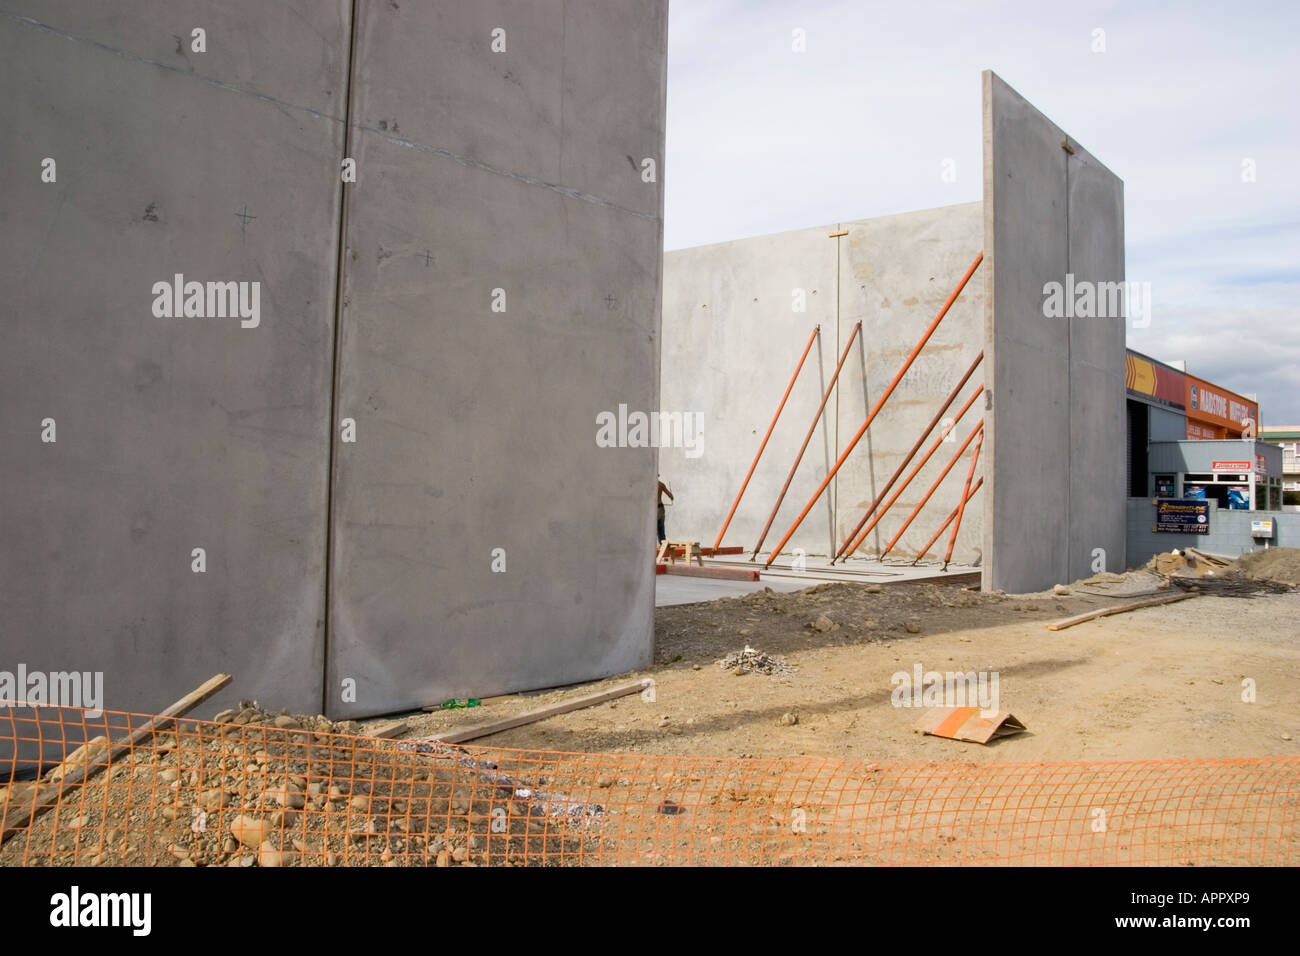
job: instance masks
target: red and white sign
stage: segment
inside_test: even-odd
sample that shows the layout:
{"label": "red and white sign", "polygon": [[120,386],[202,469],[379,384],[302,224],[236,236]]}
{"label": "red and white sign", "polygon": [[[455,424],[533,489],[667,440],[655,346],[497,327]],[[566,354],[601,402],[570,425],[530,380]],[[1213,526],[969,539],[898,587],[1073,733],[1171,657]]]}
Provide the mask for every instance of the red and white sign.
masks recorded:
{"label": "red and white sign", "polygon": [[1250,471],[1252,467],[1250,461],[1212,461],[1212,470],[1216,472],[1222,471],[1235,472],[1246,472]]}
{"label": "red and white sign", "polygon": [[1267,475],[1266,460],[1264,455],[1256,455],[1256,470],[1261,475]]}

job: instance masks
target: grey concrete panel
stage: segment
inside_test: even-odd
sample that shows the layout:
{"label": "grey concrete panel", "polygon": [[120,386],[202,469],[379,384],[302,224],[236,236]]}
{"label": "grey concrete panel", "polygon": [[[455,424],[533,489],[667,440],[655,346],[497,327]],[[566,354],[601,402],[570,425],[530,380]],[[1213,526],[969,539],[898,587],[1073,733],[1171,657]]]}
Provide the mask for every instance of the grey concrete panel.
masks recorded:
{"label": "grey concrete panel", "polygon": [[[1119,490],[1126,487],[1125,316],[1120,312],[1070,319],[1070,521],[1068,580],[1075,580],[1103,570],[1115,571],[1125,567],[1125,500]],[[1069,272],[1079,281],[1093,282],[1099,290],[1125,281],[1123,182],[1073,141],[1067,167]],[[1106,312],[1117,303],[1106,302]]]}
{"label": "grey concrete panel", "polygon": [[[665,409],[700,412],[705,418],[704,454],[693,459],[681,448],[661,452],[661,470],[679,498],[669,510],[669,537],[713,541],[743,481],[812,328],[821,323],[822,335],[796,385],[723,542],[752,548],[762,532],[856,321],[864,326],[764,544],[764,553],[781,540],[978,252],[982,241],[980,204],[967,204],[674,251],[665,255],[663,401]],[[982,287],[976,278],[970,284],[786,548],[823,556],[835,549],[882,487],[980,349],[983,317]],[[977,405],[908,488],[859,554],[886,544],[979,417]],[[890,554],[911,557],[954,508],[967,470],[964,457]],[[955,558],[968,562],[979,559],[982,510],[974,507],[964,518]],[[804,291],[807,312],[794,312],[792,290]],[[983,379],[978,371],[954,406],[954,411]],[[839,258],[838,322],[836,296],[837,254]],[[828,235],[841,229],[849,234],[837,240]]]}
{"label": "grey concrete panel", "polygon": [[1123,359],[1122,342],[1118,352],[1120,376],[1117,389],[1114,369],[1074,362],[1071,369],[1071,439],[1069,505],[1069,561],[1065,572],[1067,581],[1088,577],[1099,571],[1120,571],[1126,566],[1123,526],[1126,477]]}
{"label": "grey concrete panel", "polygon": [[1092,548],[1104,547],[1111,568],[1123,560],[1124,539],[1117,531],[1122,513],[1124,414],[1122,321],[1046,315],[1043,287],[1073,271],[1093,281],[1123,280],[1122,183],[1072,140],[1063,148],[1067,135],[990,71],[984,74],[986,286],[986,374],[993,391],[989,425],[992,483],[984,489],[986,569],[984,588],[1024,592],[1091,574]]}
{"label": "grey concrete panel", "polygon": [[[867,374],[845,379],[839,401],[838,447],[842,450],[980,251],[983,237],[981,204],[973,203],[868,220],[848,226],[842,279],[840,337],[848,337],[853,322],[863,319],[869,359]],[[839,474],[836,490],[836,547],[855,525],[980,351],[983,320],[983,288],[978,271],[970,280]],[[870,534],[858,555],[876,553],[887,545],[980,419],[984,403],[979,398]],[[958,504],[974,445],[970,446],[891,550],[890,557],[913,557]],[[969,564],[979,560],[982,547],[982,510],[974,501],[963,517],[953,560]],[[983,367],[978,368],[946,414],[951,418],[985,379]],[[941,558],[948,541],[946,531],[929,554]],[[938,428],[913,463],[930,448]],[[985,471],[978,463],[974,475],[977,480]]]}
{"label": "grey concrete panel", "polygon": [[[754,546],[808,428],[836,361],[834,240],[827,239],[827,227],[667,252],[664,257],[664,341],[662,361],[662,405],[665,410],[701,416],[704,436],[698,453],[684,448],[660,449],[660,473],[675,495],[667,516],[669,538],[713,543],[748,472],[814,328],[822,327],[724,538],[724,544]],[[833,424],[822,419],[789,492],[780,520],[774,523],[770,543],[774,545],[834,460]],[[824,553],[827,543],[828,513],[820,508],[795,544]],[[845,375],[861,374],[863,353],[858,349],[846,364]],[[800,290],[805,311],[795,311],[795,289]]]}
{"label": "grey concrete panel", "polygon": [[[6,347],[0,354],[0,510],[6,540],[0,552],[0,668],[104,671],[106,708],[150,711],[168,703],[219,670],[235,674],[234,686],[210,707],[246,695],[305,710],[318,708],[322,686],[327,438],[335,280],[341,106],[348,27],[341,2],[313,6],[310,25],[292,12],[250,1],[211,5],[20,4],[25,17],[0,14],[0,66],[7,95],[0,99],[0,166],[7,180],[0,220],[0,295],[5,304]],[[260,281],[260,326],[242,329],[238,318],[155,318],[152,285],[178,273],[192,281]],[[200,23],[208,29],[208,53],[176,53],[179,35]],[[57,159],[57,182],[40,182],[41,160]],[[41,421],[56,419],[57,442],[41,443]],[[191,550],[206,549],[206,573],[191,571]]]}
{"label": "grey concrete panel", "polygon": [[[556,6],[548,20],[527,3],[468,14],[472,29],[457,21],[458,40],[440,46],[436,66],[401,52],[423,37],[435,44],[445,21],[405,18],[368,4],[359,42],[353,100],[359,181],[347,194],[344,308],[339,341],[338,417],[356,419],[357,441],[336,443],[327,710],[332,715],[374,714],[458,696],[495,694],[602,677],[649,663],[652,650],[655,449],[597,447],[597,413],[657,409],[662,188],[645,182],[622,154],[590,153],[589,139],[570,142],[569,112],[605,129],[605,143],[634,156],[662,156],[666,3],[639,5],[642,33],[629,33],[615,10],[577,5],[568,16],[587,18],[574,32],[623,52],[624,69],[612,77],[583,45],[566,42]],[[430,71],[467,97],[448,124],[448,97],[426,95]],[[507,31],[507,54],[496,60],[486,42],[498,19]],[[504,549],[505,573],[491,570],[496,548]],[[495,289],[504,290],[505,312],[492,311]],[[357,683],[355,701],[341,694],[349,678]],[[468,129],[483,130],[480,141],[459,138]],[[520,56],[518,75],[505,58]]]}
{"label": "grey concrete panel", "polygon": [[382,134],[417,151],[426,151],[508,177],[523,177],[556,189],[582,192],[588,200],[625,206],[652,220],[659,218],[659,190],[641,181],[641,160],[651,158],[661,183],[665,75],[664,0],[642,0],[613,7],[598,0],[477,0],[473,3],[395,4],[382,0],[360,0],[357,61],[363,68],[353,92],[353,122],[373,134]]}

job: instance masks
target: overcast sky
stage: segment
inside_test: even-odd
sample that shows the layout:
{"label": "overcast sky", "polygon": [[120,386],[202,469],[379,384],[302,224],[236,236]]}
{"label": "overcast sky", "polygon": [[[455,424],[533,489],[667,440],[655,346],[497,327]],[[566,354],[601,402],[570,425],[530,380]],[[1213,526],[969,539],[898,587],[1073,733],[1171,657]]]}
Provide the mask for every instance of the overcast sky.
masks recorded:
{"label": "overcast sky", "polygon": [[[1127,278],[1152,283],[1151,327],[1128,330],[1129,346],[1162,360],[1185,360],[1189,371],[1237,391],[1258,394],[1264,425],[1300,423],[1300,2],[1161,3],[943,2],[842,2],[831,0],[672,0],[669,37],[665,244],[668,249],[982,199],[981,70],[991,68],[1125,181]],[[791,51],[796,27],[806,32],[806,53]],[[947,159],[956,163],[956,183],[940,178]],[[1256,181],[1243,182],[1243,162],[1252,161]],[[1104,52],[1093,52],[1096,29],[1104,30]]]}

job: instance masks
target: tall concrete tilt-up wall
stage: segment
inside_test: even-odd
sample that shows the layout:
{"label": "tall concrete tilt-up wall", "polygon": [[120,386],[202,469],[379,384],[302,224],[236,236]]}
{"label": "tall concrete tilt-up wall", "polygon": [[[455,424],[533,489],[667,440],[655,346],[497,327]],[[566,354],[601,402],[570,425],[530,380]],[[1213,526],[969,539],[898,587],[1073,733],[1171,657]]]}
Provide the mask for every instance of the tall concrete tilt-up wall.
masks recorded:
{"label": "tall concrete tilt-up wall", "polygon": [[[0,354],[0,671],[101,673],[104,708],[159,709],[219,671],[237,676],[225,701],[247,696],[293,708],[319,708],[323,686],[330,393],[348,36],[347,4],[320,4],[309,29],[287,8],[247,0],[199,5],[17,2],[0,15],[0,164],[7,186],[0,207],[0,288],[6,344]],[[193,301],[190,315],[155,284],[175,285],[232,281],[258,284],[257,318],[206,317],[206,294]],[[206,53],[192,50],[192,29],[206,29]],[[0,711],[0,737],[12,732]]]}
{"label": "tall concrete tilt-up wall", "polygon": [[[973,203],[677,250],[664,254],[663,410],[698,415],[703,431],[694,447],[661,448],[660,473],[677,497],[668,512],[669,538],[713,543],[745,478],[814,328],[821,328],[725,535],[724,545],[756,546],[856,324],[863,324],[764,542],[764,555],[782,539],[980,250],[983,224],[980,204]],[[971,281],[829,486],[783,550],[824,556],[835,552],[981,351],[983,284]],[[857,554],[877,554],[890,540],[979,420],[978,403],[965,415],[871,533]],[[957,504],[968,468],[971,445],[890,554],[913,557]],[[954,557],[959,562],[977,562],[982,539],[980,507],[965,512]],[[983,380],[977,368],[949,411],[952,418]],[[937,546],[941,558],[946,537]]]}
{"label": "tall concrete tilt-up wall", "polygon": [[152,712],[221,670],[235,677],[213,709],[247,696],[277,708],[360,717],[466,694],[482,695],[598,677],[648,662],[651,652],[654,449],[598,447],[595,419],[605,409],[657,406],[666,1],[614,5],[558,0],[461,4],[193,2],[15,2],[0,14],[0,164],[7,186],[0,212],[0,288],[6,345],[0,353],[0,670],[103,672],[103,707]]}
{"label": "tall concrete tilt-up wall", "polygon": [[[985,588],[1024,593],[1125,566],[1125,320],[1122,314],[1096,315],[1101,296],[1083,310],[1083,289],[1124,281],[1123,182],[992,72],[984,72],[985,352],[991,407],[987,415],[991,473],[984,500]],[[1048,284],[1079,290],[1079,297],[1066,309],[1051,308]]]}
{"label": "tall concrete tilt-up wall", "polygon": [[[335,444],[331,596],[326,710],[344,716],[413,706],[458,696],[496,694],[602,677],[649,663],[652,649],[654,448],[597,446],[600,412],[657,407],[658,375],[666,27],[666,3],[514,2],[435,5],[442,13],[407,17],[378,4],[359,24],[352,89],[350,151],[366,175],[348,190],[336,416],[356,419],[356,442]],[[492,30],[505,29],[506,52],[490,53]],[[642,177],[646,159],[655,163],[653,182]]]}
{"label": "tall concrete tilt-up wall", "polygon": [[[980,249],[985,260],[827,490],[785,546],[814,555],[835,552],[982,348],[985,358],[944,418],[951,418],[982,383],[987,389],[874,529],[859,553],[876,554],[890,542],[982,417],[986,433],[974,477],[984,479],[979,501],[965,512],[953,559],[984,566],[984,587],[1024,593],[1124,565],[1124,317],[1119,313],[1048,315],[1044,293],[1048,282],[1079,290],[1090,285],[1111,303],[1107,287],[1124,281],[1122,182],[992,73],[984,74],[985,194],[981,202],[678,250],[665,254],[663,410],[699,416],[703,433],[691,448],[664,448],[660,470],[677,497],[668,513],[668,537],[712,544],[749,470],[812,329],[822,328],[722,542],[754,548],[782,489],[846,340],[860,318],[864,327],[764,543],[765,553],[784,536]],[[889,553],[908,558],[927,542],[957,504],[973,449],[972,444]]]}

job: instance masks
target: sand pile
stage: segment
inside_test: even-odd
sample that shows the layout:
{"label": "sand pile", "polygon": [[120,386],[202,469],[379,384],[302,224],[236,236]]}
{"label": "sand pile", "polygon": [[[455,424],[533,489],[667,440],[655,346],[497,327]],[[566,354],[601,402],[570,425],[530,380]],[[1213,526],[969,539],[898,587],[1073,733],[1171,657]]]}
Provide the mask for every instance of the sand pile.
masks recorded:
{"label": "sand pile", "polygon": [[1283,582],[1295,586],[1300,586],[1300,548],[1273,547],[1265,550],[1244,554],[1235,562],[1235,566],[1241,569],[1246,576],[1255,579],[1263,579]]}

